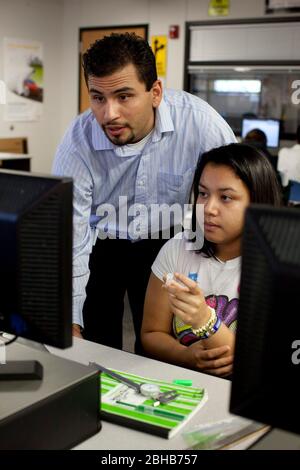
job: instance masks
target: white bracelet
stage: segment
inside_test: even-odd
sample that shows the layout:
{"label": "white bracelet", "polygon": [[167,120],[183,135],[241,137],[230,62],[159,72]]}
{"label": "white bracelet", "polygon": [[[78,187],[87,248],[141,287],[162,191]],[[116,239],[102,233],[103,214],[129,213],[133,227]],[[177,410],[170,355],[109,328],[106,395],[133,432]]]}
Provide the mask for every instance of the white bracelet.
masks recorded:
{"label": "white bracelet", "polygon": [[211,313],[209,320],[208,319],[207,323],[196,329],[192,328],[192,331],[196,336],[201,337],[205,335],[208,331],[210,331],[216,322],[218,318],[214,309],[210,307],[207,307],[210,309]]}

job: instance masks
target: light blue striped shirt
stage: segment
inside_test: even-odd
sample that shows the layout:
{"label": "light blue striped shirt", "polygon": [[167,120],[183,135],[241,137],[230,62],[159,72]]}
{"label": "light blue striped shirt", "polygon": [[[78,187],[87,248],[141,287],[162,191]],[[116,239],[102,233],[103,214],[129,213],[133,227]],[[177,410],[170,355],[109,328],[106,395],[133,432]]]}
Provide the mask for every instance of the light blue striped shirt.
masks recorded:
{"label": "light blue striped shirt", "polygon": [[[194,171],[200,155],[209,149],[236,141],[233,132],[220,115],[204,101],[186,92],[173,90],[165,90],[163,99],[156,111],[155,126],[154,130],[142,151],[129,146],[117,147],[109,141],[90,110],[76,117],[68,129],[57,151],[53,167],[53,174],[73,177],[74,183],[73,281],[73,322],[83,326],[82,309],[86,297],[85,290],[89,275],[88,263],[90,254],[101,224],[99,220],[99,206],[108,202],[118,209],[120,203],[119,196],[126,196],[128,207],[133,204],[141,204],[147,207],[152,204],[184,204],[188,202]],[[113,217],[106,225],[109,231],[117,230],[118,235],[124,239],[123,227],[115,226]],[[144,220],[144,229],[148,222]]]}

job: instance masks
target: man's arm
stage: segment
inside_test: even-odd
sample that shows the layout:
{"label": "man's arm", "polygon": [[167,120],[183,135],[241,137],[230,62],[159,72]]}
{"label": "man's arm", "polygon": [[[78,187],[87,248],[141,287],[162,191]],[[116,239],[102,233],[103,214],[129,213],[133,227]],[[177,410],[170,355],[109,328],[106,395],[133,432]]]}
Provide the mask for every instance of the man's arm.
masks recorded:
{"label": "man's arm", "polygon": [[80,327],[83,327],[82,309],[86,296],[85,291],[89,276],[89,257],[92,250],[95,235],[91,229],[89,221],[90,217],[92,201],[92,178],[87,166],[83,163],[78,151],[72,146],[70,134],[66,134],[62,143],[59,147],[56,154],[52,170],[53,174],[63,176],[68,176],[73,178],[73,283],[72,287],[73,291],[73,324],[78,326],[72,329],[75,336],[79,336],[80,332]]}
{"label": "man's arm", "polygon": [[206,122],[206,128],[204,131],[205,138],[204,147],[203,151],[205,152],[217,147],[238,142],[232,130],[226,121],[214,110],[212,110],[210,118]]}
{"label": "man's arm", "polygon": [[81,326],[77,324],[74,324],[73,322],[72,327],[72,335],[79,338],[82,338],[81,330]]}

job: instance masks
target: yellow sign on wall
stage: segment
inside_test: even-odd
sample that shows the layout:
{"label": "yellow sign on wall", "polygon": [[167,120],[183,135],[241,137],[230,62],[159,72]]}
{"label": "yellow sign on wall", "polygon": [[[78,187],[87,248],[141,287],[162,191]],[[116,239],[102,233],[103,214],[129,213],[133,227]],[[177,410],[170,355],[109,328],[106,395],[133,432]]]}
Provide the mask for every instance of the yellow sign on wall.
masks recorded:
{"label": "yellow sign on wall", "polygon": [[228,16],[229,12],[229,0],[210,0],[209,4],[209,8],[208,12],[209,16]]}
{"label": "yellow sign on wall", "polygon": [[155,56],[157,69],[157,73],[159,77],[166,77],[166,68],[167,46],[167,36],[152,36],[151,41],[151,46]]}

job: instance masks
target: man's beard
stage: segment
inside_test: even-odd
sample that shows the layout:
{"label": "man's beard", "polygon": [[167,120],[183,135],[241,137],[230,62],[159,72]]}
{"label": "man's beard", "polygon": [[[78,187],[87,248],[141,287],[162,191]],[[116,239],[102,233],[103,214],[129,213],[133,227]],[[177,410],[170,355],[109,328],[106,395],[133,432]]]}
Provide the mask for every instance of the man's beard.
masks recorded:
{"label": "man's beard", "polygon": [[122,136],[110,136],[106,130],[105,126],[102,126],[102,128],[107,138],[115,145],[119,146],[123,146],[129,144],[134,143],[136,137],[134,133],[130,127],[126,126],[127,127],[125,128],[130,130],[130,134],[129,135],[125,141],[122,141]]}

